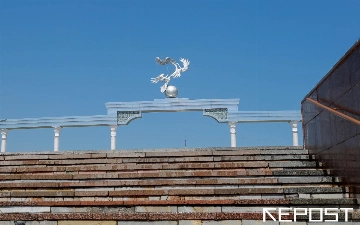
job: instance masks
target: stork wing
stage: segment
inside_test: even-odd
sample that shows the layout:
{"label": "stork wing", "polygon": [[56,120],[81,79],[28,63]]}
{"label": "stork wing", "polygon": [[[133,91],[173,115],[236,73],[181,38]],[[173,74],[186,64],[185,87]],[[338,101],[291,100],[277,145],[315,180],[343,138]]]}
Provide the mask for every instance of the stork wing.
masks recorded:
{"label": "stork wing", "polygon": [[161,60],[159,57],[156,57],[155,59],[157,63],[161,65],[165,65],[171,62],[176,62],[174,60],[168,57],[165,58],[165,60]]}
{"label": "stork wing", "polygon": [[190,63],[190,61],[186,59],[182,58],[180,60],[183,64],[183,68],[181,68],[181,71],[184,72],[188,70],[188,67]]}
{"label": "stork wing", "polygon": [[160,75],[155,78],[151,78],[151,82],[153,83],[157,83],[158,81],[162,81],[164,77],[164,74],[162,74]]}

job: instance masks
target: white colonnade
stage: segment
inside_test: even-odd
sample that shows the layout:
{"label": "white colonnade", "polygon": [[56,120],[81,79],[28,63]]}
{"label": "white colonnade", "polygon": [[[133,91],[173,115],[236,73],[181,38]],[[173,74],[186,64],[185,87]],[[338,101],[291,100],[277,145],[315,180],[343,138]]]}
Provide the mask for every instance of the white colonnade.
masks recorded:
{"label": "white colonnade", "polygon": [[258,122],[286,122],[291,124],[293,143],[294,146],[298,146],[298,124],[301,120],[301,115],[300,111],[238,111],[239,99],[198,99],[192,100],[185,98],[168,98],[164,99],[156,99],[152,101],[126,102],[111,102],[105,104],[108,112],[107,115],[83,116],[61,117],[56,117],[17,119],[10,119],[0,120],[1,142],[1,152],[6,152],[8,132],[14,129],[51,128],[54,130],[54,151],[60,151],[60,132],[63,128],[72,127],[101,126],[110,126],[110,150],[116,150],[116,134],[118,126],[128,125],[133,119],[141,118],[143,113],[158,112],[172,112],[195,111],[202,111],[204,116],[210,117],[214,119],[219,123],[228,123],[230,130],[230,147],[237,147],[236,134],[236,129],[237,123]]}

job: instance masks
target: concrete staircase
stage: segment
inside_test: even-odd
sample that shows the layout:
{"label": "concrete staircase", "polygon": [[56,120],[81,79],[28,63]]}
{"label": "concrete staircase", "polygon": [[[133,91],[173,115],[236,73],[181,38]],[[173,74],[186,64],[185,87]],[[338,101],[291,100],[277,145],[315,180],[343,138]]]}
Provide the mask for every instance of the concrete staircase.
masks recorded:
{"label": "concrete staircase", "polygon": [[[141,150],[123,151],[81,151],[59,152],[13,153],[0,153],[0,225],[24,224],[29,225],[72,225],[79,224],[93,225],[142,224],[151,225],[232,224],[279,224],[277,210],[270,212],[278,222],[274,222],[268,214],[265,223],[263,221],[263,208],[354,208],[348,215],[353,224],[358,224],[360,199],[349,198],[346,188],[340,186],[339,181],[308,155],[308,151],[295,147],[260,147],[256,148],[220,148]],[[307,215],[296,217],[300,224],[311,224]],[[281,217],[284,220],[294,220],[293,212],[291,210]],[[344,221],[346,213],[339,213],[339,221]],[[320,219],[320,213],[313,213],[313,219]],[[323,219],[334,218],[326,215]]]}

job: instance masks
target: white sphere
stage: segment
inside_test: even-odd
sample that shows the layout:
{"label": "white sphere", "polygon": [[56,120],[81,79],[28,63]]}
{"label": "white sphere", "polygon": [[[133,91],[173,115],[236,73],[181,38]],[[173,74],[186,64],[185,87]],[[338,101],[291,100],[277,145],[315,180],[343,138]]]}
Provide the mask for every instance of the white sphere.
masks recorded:
{"label": "white sphere", "polygon": [[176,98],[178,95],[178,91],[176,87],[174,86],[168,86],[165,92],[166,97],[169,98]]}

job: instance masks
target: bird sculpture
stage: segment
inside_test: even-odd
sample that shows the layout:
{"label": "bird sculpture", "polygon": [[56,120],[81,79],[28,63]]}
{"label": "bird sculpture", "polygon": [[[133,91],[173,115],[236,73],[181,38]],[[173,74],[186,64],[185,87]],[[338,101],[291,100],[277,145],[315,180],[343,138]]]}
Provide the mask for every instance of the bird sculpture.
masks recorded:
{"label": "bird sculpture", "polygon": [[168,57],[165,58],[165,60],[162,60],[158,57],[155,58],[155,59],[157,63],[161,65],[165,65],[169,63],[173,64],[175,66],[175,70],[172,74],[168,75],[161,74],[155,78],[151,78],[151,82],[154,83],[156,83],[160,81],[164,82],[160,89],[162,93],[166,91],[167,88],[171,78],[178,78],[181,76],[181,72],[184,72],[188,70],[188,67],[190,63],[190,61],[186,59],[182,58],[180,58],[180,60],[183,64],[183,67],[180,66],[175,60]]}

